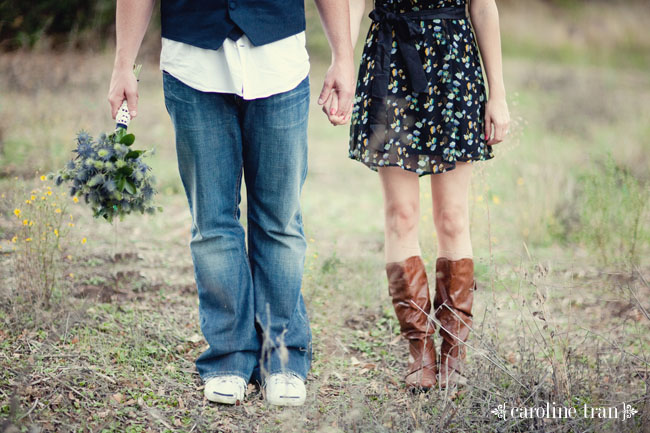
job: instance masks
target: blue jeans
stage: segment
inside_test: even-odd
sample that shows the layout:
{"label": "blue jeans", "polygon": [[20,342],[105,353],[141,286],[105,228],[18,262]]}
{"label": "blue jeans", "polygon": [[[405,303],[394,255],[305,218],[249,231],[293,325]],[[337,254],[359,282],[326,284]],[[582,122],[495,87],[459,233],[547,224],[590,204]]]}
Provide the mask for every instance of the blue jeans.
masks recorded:
{"label": "blue jeans", "polygon": [[[219,375],[237,375],[247,380],[264,378],[259,375],[290,371],[304,379],[310,367],[312,352],[310,327],[301,291],[306,246],[299,199],[307,171],[307,130],[309,95],[308,77],[293,90],[264,98],[249,100],[230,94],[197,91],[164,71],[163,76],[165,103],[175,128],[178,166],[192,217],[190,248],[198,291],[200,326],[210,347],[197,358],[196,367],[203,381]],[[240,221],[240,210],[242,173],[246,184],[247,200],[247,234]]]}

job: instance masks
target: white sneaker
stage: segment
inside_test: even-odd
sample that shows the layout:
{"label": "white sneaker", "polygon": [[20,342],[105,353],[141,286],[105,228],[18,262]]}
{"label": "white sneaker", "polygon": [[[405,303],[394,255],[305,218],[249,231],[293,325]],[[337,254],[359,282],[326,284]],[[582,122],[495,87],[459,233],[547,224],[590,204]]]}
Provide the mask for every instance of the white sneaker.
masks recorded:
{"label": "white sneaker", "polygon": [[304,404],[306,396],[306,389],[303,380],[294,374],[286,373],[277,373],[269,376],[266,381],[265,388],[266,399],[269,404],[281,406],[300,406]]}
{"label": "white sneaker", "polygon": [[227,375],[210,378],[205,384],[204,395],[209,401],[226,404],[239,404],[244,398],[247,385],[244,379],[235,375]]}

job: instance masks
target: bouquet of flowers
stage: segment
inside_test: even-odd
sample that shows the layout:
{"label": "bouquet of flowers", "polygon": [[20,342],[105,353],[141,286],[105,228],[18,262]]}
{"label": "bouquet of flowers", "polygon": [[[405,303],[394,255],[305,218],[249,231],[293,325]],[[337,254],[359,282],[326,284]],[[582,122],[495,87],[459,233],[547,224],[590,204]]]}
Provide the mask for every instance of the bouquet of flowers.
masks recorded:
{"label": "bouquet of flowers", "polygon": [[[67,181],[70,185],[70,196],[83,197],[86,203],[91,205],[94,217],[102,217],[111,223],[116,216],[122,220],[124,216],[136,211],[152,214],[163,209],[153,205],[153,197],[156,192],[154,187],[155,179],[151,172],[151,168],[142,160],[152,152],[133,149],[132,145],[135,141],[135,136],[126,130],[130,119],[125,100],[117,114],[117,127],[113,132],[100,134],[97,140],[84,131],[78,133],[76,139],[75,157],[56,173],[49,176],[59,185]],[[140,65],[133,69],[137,77],[139,75]]]}

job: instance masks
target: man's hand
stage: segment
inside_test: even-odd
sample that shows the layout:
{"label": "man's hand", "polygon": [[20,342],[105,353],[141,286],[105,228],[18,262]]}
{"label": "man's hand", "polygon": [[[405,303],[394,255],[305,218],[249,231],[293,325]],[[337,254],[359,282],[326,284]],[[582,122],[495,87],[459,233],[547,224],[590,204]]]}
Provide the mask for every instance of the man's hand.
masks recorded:
{"label": "man's hand", "polygon": [[318,102],[322,106],[330,121],[334,125],[346,123],[350,116],[355,83],[354,58],[350,29],[350,19],[349,0],[315,0],[324,30],[332,52],[332,63],[327,72]]}
{"label": "man's hand", "polygon": [[137,80],[133,72],[132,68],[116,66],[113,70],[108,97],[111,108],[112,117],[115,119],[119,108],[124,100],[126,99],[130,116],[133,118],[137,116],[138,90],[138,85]]}
{"label": "man's hand", "polygon": [[324,82],[318,101],[329,120],[334,125],[343,125],[349,121],[353,104],[355,81],[354,63],[352,58],[339,61],[334,61],[328,70]]}

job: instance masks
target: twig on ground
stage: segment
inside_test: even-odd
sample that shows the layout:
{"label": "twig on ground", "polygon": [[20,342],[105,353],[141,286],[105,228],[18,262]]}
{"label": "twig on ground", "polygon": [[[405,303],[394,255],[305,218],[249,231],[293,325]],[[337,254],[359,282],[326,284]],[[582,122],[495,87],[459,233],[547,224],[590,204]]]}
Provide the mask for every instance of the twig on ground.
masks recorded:
{"label": "twig on ground", "polygon": [[39,400],[40,399],[36,398],[33,404],[29,410],[24,414],[19,417],[18,417],[16,421],[19,421],[28,416],[34,409],[39,402]]}
{"label": "twig on ground", "polygon": [[152,417],[153,418],[158,421],[162,424],[167,428],[173,431],[175,430],[173,426],[167,422],[159,412],[158,410],[152,407],[147,407],[148,412]]}

